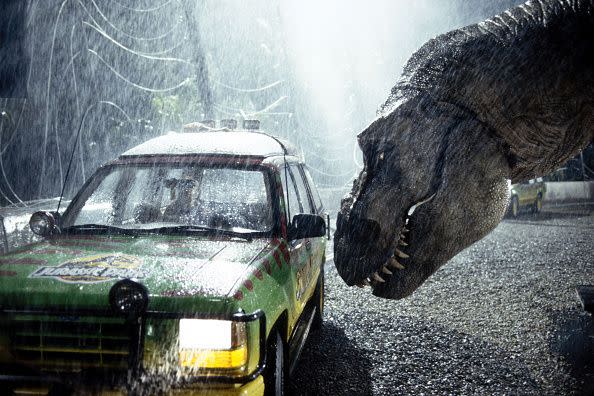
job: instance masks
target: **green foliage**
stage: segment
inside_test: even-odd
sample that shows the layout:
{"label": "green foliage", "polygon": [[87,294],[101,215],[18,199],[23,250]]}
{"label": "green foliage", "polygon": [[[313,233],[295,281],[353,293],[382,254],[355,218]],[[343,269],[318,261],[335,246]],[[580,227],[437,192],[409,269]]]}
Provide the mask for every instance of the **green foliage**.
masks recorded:
{"label": "green foliage", "polygon": [[164,130],[169,129],[177,130],[184,124],[195,121],[198,121],[204,118],[204,106],[200,99],[198,87],[195,81],[193,80],[172,94],[174,95],[160,94],[153,95],[152,104],[155,116],[155,124],[159,126]]}

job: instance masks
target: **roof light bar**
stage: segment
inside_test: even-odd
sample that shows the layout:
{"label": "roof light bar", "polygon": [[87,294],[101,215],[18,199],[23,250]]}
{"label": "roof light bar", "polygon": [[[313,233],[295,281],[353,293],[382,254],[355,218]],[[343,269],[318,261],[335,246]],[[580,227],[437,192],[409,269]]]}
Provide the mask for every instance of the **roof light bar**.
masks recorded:
{"label": "roof light bar", "polygon": [[237,128],[237,120],[233,119],[222,119],[220,122],[220,126],[221,128],[225,128],[233,130]]}

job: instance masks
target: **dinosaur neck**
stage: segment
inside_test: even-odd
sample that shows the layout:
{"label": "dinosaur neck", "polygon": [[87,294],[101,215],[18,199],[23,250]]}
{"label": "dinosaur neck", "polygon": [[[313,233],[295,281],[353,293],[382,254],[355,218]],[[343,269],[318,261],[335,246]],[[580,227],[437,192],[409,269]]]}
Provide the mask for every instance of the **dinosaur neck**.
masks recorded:
{"label": "dinosaur neck", "polygon": [[[594,138],[594,129],[590,127],[594,120],[594,62],[590,54],[594,54],[594,8],[591,1],[558,2],[534,1],[467,29],[486,31],[486,35],[475,35],[488,43],[489,51],[478,56],[484,72],[472,67],[469,75],[472,87],[462,83],[465,100],[500,138],[505,140],[510,149],[512,180],[517,181],[548,173],[567,160]],[[526,24],[528,19],[535,20],[537,24]],[[479,38],[476,48],[484,48]]]}
{"label": "dinosaur neck", "polygon": [[594,0],[554,1],[534,0],[485,21],[439,36],[425,44],[409,61],[400,80],[382,110],[389,110],[392,105],[419,96],[430,97],[434,100],[460,104],[471,111],[498,137],[508,145],[512,180],[517,181],[551,172],[594,138],[594,95]]}

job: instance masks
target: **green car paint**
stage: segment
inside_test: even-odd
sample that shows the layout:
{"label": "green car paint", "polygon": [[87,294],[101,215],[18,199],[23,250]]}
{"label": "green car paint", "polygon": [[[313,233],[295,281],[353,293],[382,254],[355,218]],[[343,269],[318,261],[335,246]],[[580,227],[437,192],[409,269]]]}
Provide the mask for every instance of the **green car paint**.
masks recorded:
{"label": "green car paint", "polygon": [[[143,285],[148,292],[148,311],[174,313],[181,316],[226,317],[238,312],[250,313],[262,310],[266,318],[265,339],[275,326],[288,344],[305,309],[312,301],[325,259],[325,237],[288,241],[284,188],[280,176],[285,160],[299,163],[298,159],[284,155],[266,159],[261,171],[269,173],[277,194],[272,195],[277,202],[271,203],[279,208],[277,221],[280,231],[277,235],[249,238],[219,235],[161,235],[157,234],[119,235],[58,234],[47,237],[43,241],[25,246],[0,257],[0,307],[2,311],[0,330],[0,364],[16,364],[57,373],[88,368],[126,369],[125,347],[118,343],[124,319],[117,317],[99,317],[75,314],[79,310],[110,311],[109,291],[120,279],[131,279]],[[86,328],[80,324],[88,324],[88,330],[100,334],[101,341],[112,346],[109,352],[92,359],[67,363],[51,358],[53,351],[50,346],[31,345],[31,337],[40,333],[28,328],[19,328],[20,323],[52,323],[60,333],[69,327]],[[143,367],[149,373],[167,374],[173,372],[183,375],[187,371],[179,367],[177,345],[178,319],[149,318],[146,322],[143,346]],[[259,332],[255,321],[247,325],[249,362],[244,370],[247,375],[260,365]],[[85,334],[59,333],[60,337],[80,338],[70,343],[73,357],[85,351]],[[74,314],[58,317],[43,314],[44,310],[60,310]],[[34,314],[26,312],[31,309],[42,311]],[[23,331],[15,337],[15,327]]]}

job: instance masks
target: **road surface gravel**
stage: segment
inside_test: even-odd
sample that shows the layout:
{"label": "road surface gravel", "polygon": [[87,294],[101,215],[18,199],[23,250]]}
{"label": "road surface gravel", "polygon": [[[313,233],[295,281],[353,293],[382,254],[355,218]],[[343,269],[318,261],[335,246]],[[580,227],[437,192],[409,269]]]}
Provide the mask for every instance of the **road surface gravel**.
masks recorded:
{"label": "road surface gravel", "polygon": [[533,216],[526,215],[514,220],[504,220],[492,233],[451,260],[410,297],[399,301],[385,300],[372,296],[369,289],[349,288],[341,281],[331,261],[327,264],[325,320],[322,330],[311,334],[290,385],[291,394],[364,395],[479,395],[505,394],[536,395],[594,395],[594,322],[582,309],[574,288],[581,284],[594,284],[594,212],[548,212]]}

